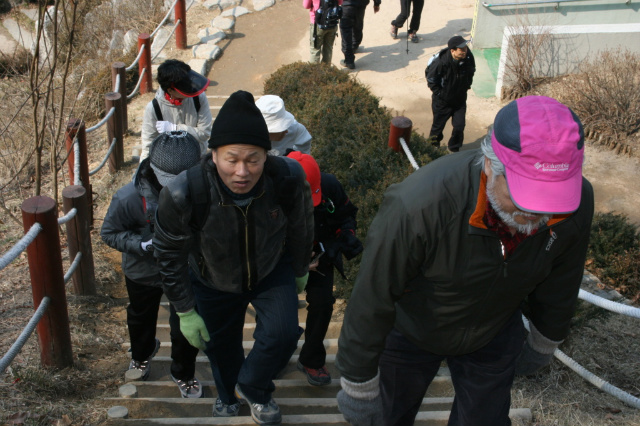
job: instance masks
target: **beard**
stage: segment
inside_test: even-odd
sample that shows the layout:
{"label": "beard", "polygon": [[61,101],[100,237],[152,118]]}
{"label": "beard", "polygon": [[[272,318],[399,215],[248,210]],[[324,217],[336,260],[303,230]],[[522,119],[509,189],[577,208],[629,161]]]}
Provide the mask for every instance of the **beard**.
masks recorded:
{"label": "beard", "polygon": [[511,228],[515,228],[517,232],[522,233],[526,235],[530,235],[550,219],[550,215],[543,215],[535,222],[528,221],[524,224],[518,223],[515,219],[519,216],[529,216],[531,213],[525,213],[520,211],[516,211],[511,213],[506,212],[504,208],[499,204],[498,199],[495,193],[495,176],[494,174],[487,184],[487,196],[492,207],[506,226]]}

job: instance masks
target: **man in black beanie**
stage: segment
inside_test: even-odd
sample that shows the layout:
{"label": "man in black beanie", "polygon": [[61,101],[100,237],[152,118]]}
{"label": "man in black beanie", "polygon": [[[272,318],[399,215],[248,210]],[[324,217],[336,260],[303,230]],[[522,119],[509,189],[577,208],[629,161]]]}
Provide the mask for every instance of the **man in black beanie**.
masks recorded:
{"label": "man in black beanie", "polygon": [[[259,424],[281,424],[280,409],[271,396],[275,388],[272,380],[287,364],[296,347],[301,331],[298,325],[296,284],[306,283],[313,240],[313,205],[310,190],[303,171],[296,161],[283,157],[266,156],[271,147],[267,125],[250,92],[239,91],[232,94],[222,107],[214,123],[208,145],[212,153],[203,157],[201,164],[181,174],[161,192],[157,214],[154,244],[165,292],[180,317],[180,330],[191,344],[203,350],[209,357],[218,395],[213,411],[214,416],[237,416],[242,400],[249,404],[253,420]],[[257,312],[254,346],[245,359],[242,343],[244,319],[249,302]]]}

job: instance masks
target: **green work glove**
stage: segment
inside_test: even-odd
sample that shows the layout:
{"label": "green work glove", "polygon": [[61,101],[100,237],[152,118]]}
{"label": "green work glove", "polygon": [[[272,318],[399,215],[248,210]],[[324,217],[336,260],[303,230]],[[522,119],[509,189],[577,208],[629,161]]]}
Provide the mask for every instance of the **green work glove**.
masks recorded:
{"label": "green work glove", "polygon": [[185,313],[177,312],[177,314],[180,318],[180,330],[184,336],[191,345],[204,351],[206,347],[205,342],[209,342],[210,338],[202,317],[193,309]]}
{"label": "green work glove", "polygon": [[308,271],[304,276],[295,278],[297,288],[297,292],[298,294],[302,293],[305,289],[308,281],[309,275]]}

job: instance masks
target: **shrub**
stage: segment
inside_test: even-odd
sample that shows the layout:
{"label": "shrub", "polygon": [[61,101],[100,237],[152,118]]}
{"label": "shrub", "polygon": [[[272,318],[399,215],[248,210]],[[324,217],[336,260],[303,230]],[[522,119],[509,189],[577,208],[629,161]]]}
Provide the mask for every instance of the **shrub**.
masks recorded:
{"label": "shrub", "polygon": [[[364,242],[367,230],[381,203],[384,190],[390,185],[401,181],[414,171],[404,153],[396,153],[387,146],[391,117],[389,110],[379,105],[379,99],[373,96],[366,87],[335,67],[298,62],[279,68],[264,84],[264,94],[277,94],[283,98],[287,109],[295,116],[297,120],[305,125],[313,137],[312,153],[323,171],[335,174],[358,209],[358,237]],[[421,134],[413,133],[408,145],[418,164],[422,166],[443,155],[443,151],[432,147]],[[341,297],[349,298],[359,262],[357,258],[345,264],[346,275],[350,278],[348,282],[338,278],[336,288]]]}
{"label": "shrub", "polygon": [[590,242],[587,257],[587,267],[600,278],[602,282],[614,288],[622,294],[636,302],[640,299],[640,234],[637,227],[628,220],[624,215],[608,213],[595,213],[590,236]]}

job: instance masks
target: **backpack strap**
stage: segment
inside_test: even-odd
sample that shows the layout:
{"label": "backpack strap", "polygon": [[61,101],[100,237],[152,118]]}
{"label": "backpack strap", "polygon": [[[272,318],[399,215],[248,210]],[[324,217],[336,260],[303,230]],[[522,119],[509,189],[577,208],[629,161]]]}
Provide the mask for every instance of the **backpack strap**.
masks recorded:
{"label": "backpack strap", "polygon": [[210,195],[208,181],[202,162],[192,167],[187,170],[187,179],[192,202],[192,210],[191,223],[193,231],[200,231],[206,222],[209,213],[210,199]]}
{"label": "backpack strap", "polygon": [[196,113],[199,113],[201,106],[199,95],[193,98],[194,105],[195,107]]}
{"label": "backpack strap", "polygon": [[274,186],[278,203],[282,206],[284,214],[288,216],[293,208],[295,200],[290,195],[295,192],[296,187],[300,181],[301,178],[304,179],[303,169],[297,161],[287,157],[275,156],[268,156],[269,165],[268,172],[274,182]]}
{"label": "backpack strap", "polygon": [[163,116],[160,107],[159,103],[155,97],[152,101],[153,107],[154,108],[157,120],[158,121],[163,121]]}

